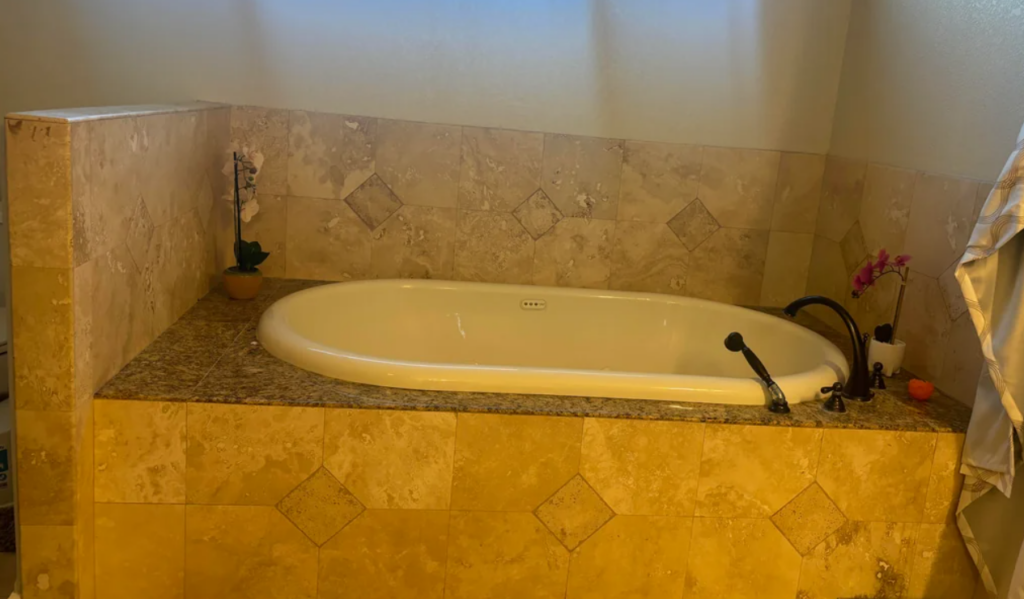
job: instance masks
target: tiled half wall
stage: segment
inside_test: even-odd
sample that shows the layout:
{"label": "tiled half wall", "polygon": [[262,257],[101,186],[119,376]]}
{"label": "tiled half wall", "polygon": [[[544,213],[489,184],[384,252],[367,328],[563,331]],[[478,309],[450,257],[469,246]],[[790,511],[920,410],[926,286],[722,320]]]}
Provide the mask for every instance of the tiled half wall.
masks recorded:
{"label": "tiled half wall", "polygon": [[957,473],[962,434],[836,430],[548,417],[97,400],[95,422],[96,563],[99,599],[247,599],[251,597],[471,599],[667,597],[690,599],[733,597],[824,599],[855,596],[960,599],[973,595],[977,577],[951,517],[962,481]]}

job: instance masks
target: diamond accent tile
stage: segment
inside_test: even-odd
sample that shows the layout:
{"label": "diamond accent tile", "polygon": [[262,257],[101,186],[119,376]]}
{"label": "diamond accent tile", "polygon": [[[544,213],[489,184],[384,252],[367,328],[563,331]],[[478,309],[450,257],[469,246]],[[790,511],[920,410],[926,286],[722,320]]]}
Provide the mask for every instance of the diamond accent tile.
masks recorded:
{"label": "diamond accent tile", "polygon": [[817,483],[813,483],[770,518],[773,523],[801,555],[807,555],[822,541],[847,522],[846,517],[825,493]]}
{"label": "diamond accent tile", "polygon": [[538,190],[515,209],[513,214],[527,232],[536,240],[543,236],[563,218],[562,214],[543,190]]}
{"label": "diamond accent tile", "polygon": [[403,206],[402,202],[383,181],[380,177],[374,174],[348,196],[345,201],[366,225],[371,230],[375,230]]}
{"label": "diamond accent tile", "polygon": [[847,274],[851,274],[855,269],[859,268],[868,256],[863,233],[859,222],[855,222],[840,242],[840,247],[844,262]]}
{"label": "diamond accent tile", "polygon": [[318,545],[322,545],[366,509],[329,471],[322,467],[288,494],[278,505],[278,509],[314,542]]}
{"label": "diamond accent tile", "polygon": [[572,551],[598,530],[614,516],[613,512],[581,476],[576,475],[550,498],[538,507],[535,513],[538,518],[567,549]]}
{"label": "diamond accent tile", "polygon": [[696,199],[674,217],[667,223],[669,227],[679,238],[687,248],[692,251],[696,248],[720,228],[719,224],[700,199]]}
{"label": "diamond accent tile", "polygon": [[126,241],[129,252],[137,267],[141,271],[148,263],[150,242],[153,237],[155,227],[148,210],[141,195],[137,200],[129,225],[128,236]]}

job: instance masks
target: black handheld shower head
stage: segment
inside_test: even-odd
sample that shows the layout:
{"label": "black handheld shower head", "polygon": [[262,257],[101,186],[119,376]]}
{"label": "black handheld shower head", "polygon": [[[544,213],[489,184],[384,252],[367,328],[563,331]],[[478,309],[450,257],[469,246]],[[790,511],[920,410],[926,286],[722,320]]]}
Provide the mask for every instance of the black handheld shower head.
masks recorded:
{"label": "black handheld shower head", "polygon": [[741,352],[750,366],[767,387],[771,401],[769,408],[772,412],[783,413],[788,413],[790,409],[783,393],[779,387],[772,379],[766,368],[756,355],[746,344],[741,334],[737,332],[732,332],[725,339],[725,347],[732,352]]}

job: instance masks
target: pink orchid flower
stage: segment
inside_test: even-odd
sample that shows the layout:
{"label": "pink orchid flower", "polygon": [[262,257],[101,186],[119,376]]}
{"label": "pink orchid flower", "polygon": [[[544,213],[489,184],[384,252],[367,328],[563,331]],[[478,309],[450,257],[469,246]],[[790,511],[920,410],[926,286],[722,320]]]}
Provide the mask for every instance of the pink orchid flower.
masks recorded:
{"label": "pink orchid flower", "polygon": [[903,269],[910,259],[909,255],[899,255],[894,260],[884,248],[879,250],[877,257],[873,260],[869,259],[854,277],[852,283],[854,297],[858,297],[875,284],[878,279],[886,274],[895,273],[902,279],[906,279]]}

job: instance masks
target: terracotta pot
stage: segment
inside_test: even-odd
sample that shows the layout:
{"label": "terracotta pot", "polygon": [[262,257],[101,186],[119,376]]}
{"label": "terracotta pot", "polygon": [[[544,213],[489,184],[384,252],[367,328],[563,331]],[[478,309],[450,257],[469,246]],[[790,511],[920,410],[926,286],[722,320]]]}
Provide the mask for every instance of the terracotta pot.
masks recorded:
{"label": "terracotta pot", "polygon": [[223,272],[223,283],[225,291],[230,298],[237,300],[249,300],[256,297],[262,285],[263,279],[263,275],[258,269],[253,272],[243,272],[236,269],[236,267],[230,267]]}

